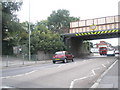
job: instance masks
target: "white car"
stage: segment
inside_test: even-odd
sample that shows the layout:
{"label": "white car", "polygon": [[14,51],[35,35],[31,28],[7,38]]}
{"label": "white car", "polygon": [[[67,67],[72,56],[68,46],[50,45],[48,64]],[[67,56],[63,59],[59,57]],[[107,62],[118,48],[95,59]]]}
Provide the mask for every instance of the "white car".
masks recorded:
{"label": "white car", "polygon": [[117,49],[115,52],[115,54],[119,54],[120,53]]}
{"label": "white car", "polygon": [[113,50],[109,51],[107,51],[107,56],[115,56],[115,51]]}

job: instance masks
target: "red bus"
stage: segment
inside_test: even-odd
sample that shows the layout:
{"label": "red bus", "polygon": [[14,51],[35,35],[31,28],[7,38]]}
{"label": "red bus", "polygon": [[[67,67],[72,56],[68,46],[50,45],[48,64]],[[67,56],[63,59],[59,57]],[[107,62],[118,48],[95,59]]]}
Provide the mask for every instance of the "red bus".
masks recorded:
{"label": "red bus", "polygon": [[106,55],[107,53],[107,48],[105,47],[99,47],[99,54],[102,55]]}

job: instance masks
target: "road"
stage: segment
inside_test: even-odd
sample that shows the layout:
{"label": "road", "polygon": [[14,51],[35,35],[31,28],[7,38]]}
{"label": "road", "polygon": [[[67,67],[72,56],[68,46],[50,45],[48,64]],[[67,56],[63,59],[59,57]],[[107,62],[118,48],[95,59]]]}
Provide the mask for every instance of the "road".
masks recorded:
{"label": "road", "polygon": [[23,88],[90,88],[96,81],[100,76],[110,65],[116,61],[116,57],[109,57],[104,56],[100,57],[93,57],[86,59],[75,59],[75,61],[73,62],[63,63],[59,62],[55,64],[52,64],[52,60],[51,63],[45,64],[35,65],[23,67],[19,67],[13,68],[3,69],[2,74],[2,87],[6,87]]}

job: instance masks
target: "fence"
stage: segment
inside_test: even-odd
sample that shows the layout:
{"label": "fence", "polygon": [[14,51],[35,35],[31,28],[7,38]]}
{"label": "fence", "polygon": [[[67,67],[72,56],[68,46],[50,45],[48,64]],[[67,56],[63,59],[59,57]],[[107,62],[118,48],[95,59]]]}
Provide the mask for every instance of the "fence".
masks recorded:
{"label": "fence", "polygon": [[38,55],[31,55],[31,59],[29,61],[29,56],[27,55],[19,55],[15,56],[3,55],[2,57],[2,61],[1,59],[2,63],[1,62],[2,65],[0,66],[4,67],[15,66],[20,66],[34,64],[42,63],[46,63],[51,62],[52,56],[52,54],[48,56],[51,58],[45,58],[47,57],[40,55],[42,56]]}

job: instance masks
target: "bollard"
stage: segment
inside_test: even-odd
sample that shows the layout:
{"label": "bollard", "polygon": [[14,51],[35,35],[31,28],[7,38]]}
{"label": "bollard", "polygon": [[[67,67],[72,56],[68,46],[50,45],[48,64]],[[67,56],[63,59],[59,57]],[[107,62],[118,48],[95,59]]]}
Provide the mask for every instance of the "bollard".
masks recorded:
{"label": "bollard", "polygon": [[24,64],[25,56],[23,54],[23,66]]}
{"label": "bollard", "polygon": [[45,60],[44,54],[43,56],[43,60]]}
{"label": "bollard", "polygon": [[36,54],[35,63],[37,63],[37,56]]}
{"label": "bollard", "polygon": [[6,67],[8,67],[9,62],[8,58],[8,54],[7,56]]}

